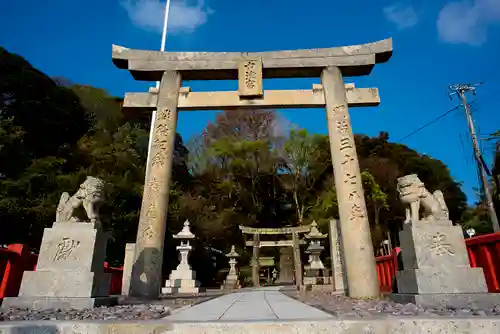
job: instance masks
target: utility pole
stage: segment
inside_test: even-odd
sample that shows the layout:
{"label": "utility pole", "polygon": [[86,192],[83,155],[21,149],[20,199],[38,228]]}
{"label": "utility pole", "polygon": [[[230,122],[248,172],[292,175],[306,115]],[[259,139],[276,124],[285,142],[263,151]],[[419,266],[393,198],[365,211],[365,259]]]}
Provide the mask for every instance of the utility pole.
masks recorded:
{"label": "utility pole", "polygon": [[[149,136],[148,147],[146,166],[145,179],[145,183],[147,182],[149,169],[149,163],[151,158],[152,138],[155,125],[156,115],[157,112],[155,107],[155,109],[153,109]],[[167,0],[165,5],[164,22],[162,32],[161,44],[160,51],[164,53],[165,49],[167,34],[168,22],[170,7],[171,0]],[[156,81],[156,89],[158,90],[160,86],[160,81]]]}
{"label": "utility pole", "polygon": [[470,109],[465,93],[470,92],[475,95],[477,86],[481,85],[482,83],[477,84],[454,84],[449,86],[449,90],[453,91],[449,94],[450,98],[455,94],[461,98],[472,141],[474,151],[474,155],[477,163],[485,197],[487,204],[489,214],[492,224],[494,232],[500,232],[500,227],[494,206],[491,192],[488,183],[487,175],[482,156],[478,143],[477,135],[476,134],[473,120],[471,114]]}

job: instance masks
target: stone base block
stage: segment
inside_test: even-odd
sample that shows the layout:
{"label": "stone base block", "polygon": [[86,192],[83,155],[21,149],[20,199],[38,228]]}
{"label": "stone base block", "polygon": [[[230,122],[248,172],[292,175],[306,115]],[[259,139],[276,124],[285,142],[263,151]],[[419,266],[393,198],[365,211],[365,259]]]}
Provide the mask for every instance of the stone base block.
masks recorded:
{"label": "stone base block", "polygon": [[411,303],[428,308],[438,308],[442,307],[449,308],[456,308],[481,309],[483,310],[492,308],[496,306],[500,306],[500,294],[496,293],[460,293],[452,294],[454,293],[444,294],[413,294],[396,293],[388,295],[390,299],[398,303],[404,304]]}
{"label": "stone base block", "polygon": [[332,277],[303,277],[303,284],[306,285],[320,285],[327,284],[331,285],[332,283]]}
{"label": "stone base block", "polygon": [[26,271],[24,272],[19,294],[20,297],[31,297],[64,298],[62,297],[77,298],[104,297],[109,296],[109,286],[110,278],[109,274],[88,272],[80,270],[63,270],[59,271],[45,270],[38,270],[36,271]]}
{"label": "stone base block", "polygon": [[196,294],[201,293],[206,291],[206,289],[201,287],[165,287],[163,288],[162,289],[162,293],[165,294]]}
{"label": "stone base block", "polygon": [[107,297],[85,298],[54,297],[34,297],[23,296],[19,297],[5,297],[2,304],[2,309],[12,308],[31,309],[78,309],[80,310],[85,309],[89,309],[100,306],[112,306],[117,304],[117,297]]}
{"label": "stone base block", "polygon": [[483,318],[475,317],[448,317],[428,318],[402,317],[395,316],[385,318],[316,320],[312,321],[305,320],[277,321],[249,321],[213,322],[207,321],[191,323],[187,322],[170,323],[164,320],[132,321],[115,320],[103,321],[26,321],[18,322],[10,321],[0,322],[0,333],[5,334],[36,333],[58,333],[62,334],[85,333],[131,333],[140,334],[163,333],[175,334],[179,333],[186,334],[202,333],[207,334],[233,334],[237,333],[256,334],[267,333],[294,334],[298,333],[317,334],[331,333],[340,334],[365,333],[377,334],[398,333],[473,333],[484,334],[497,333],[500,326],[500,319],[496,317]]}
{"label": "stone base block", "polygon": [[170,279],[166,281],[165,286],[167,288],[176,287],[193,288],[198,287],[201,285],[200,282],[194,280],[174,279]]}
{"label": "stone base block", "polygon": [[173,270],[169,277],[170,280],[195,280],[196,278],[196,272],[191,270],[183,270],[175,269],[177,270]]}
{"label": "stone base block", "polygon": [[226,279],[221,286],[221,290],[234,290],[242,288],[238,280],[228,280]]}
{"label": "stone base block", "polygon": [[430,268],[426,268],[411,270],[403,270],[396,273],[397,284],[399,293],[422,294],[462,293],[485,293],[488,291],[482,268],[460,267],[455,267],[445,268],[441,267],[436,269]]}
{"label": "stone base block", "polygon": [[167,294],[172,294],[176,293],[185,294],[194,294],[205,291],[205,289],[200,287],[200,282],[196,281],[192,279],[174,279],[170,278],[172,279],[167,280],[163,289],[162,287],[162,293]]}
{"label": "stone base block", "polygon": [[334,292],[334,288],[333,285],[329,284],[319,285],[314,284],[316,285],[311,285],[311,291],[314,292]]}

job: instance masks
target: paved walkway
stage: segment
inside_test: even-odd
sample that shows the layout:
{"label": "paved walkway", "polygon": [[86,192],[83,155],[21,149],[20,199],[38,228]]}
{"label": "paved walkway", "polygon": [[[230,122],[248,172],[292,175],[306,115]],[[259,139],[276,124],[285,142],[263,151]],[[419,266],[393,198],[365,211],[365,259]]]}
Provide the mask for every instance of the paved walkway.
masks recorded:
{"label": "paved walkway", "polygon": [[175,313],[165,318],[172,321],[194,322],[201,321],[238,321],[251,320],[255,321],[266,320],[309,320],[328,319],[333,317],[329,314],[295,300],[285,295],[278,291],[280,287],[270,287],[268,288],[261,288],[243,292],[238,292],[222,296]]}

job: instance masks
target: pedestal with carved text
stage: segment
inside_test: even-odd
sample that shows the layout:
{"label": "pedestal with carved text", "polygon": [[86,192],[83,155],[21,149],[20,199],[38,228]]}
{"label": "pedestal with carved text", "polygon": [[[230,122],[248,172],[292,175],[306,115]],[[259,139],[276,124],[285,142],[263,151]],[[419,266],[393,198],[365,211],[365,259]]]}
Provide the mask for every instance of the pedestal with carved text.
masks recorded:
{"label": "pedestal with carved text", "polygon": [[92,223],[70,222],[57,222],[50,228],[45,228],[37,264],[36,271],[25,271],[23,277],[18,297],[5,298],[1,307],[6,308],[11,307],[35,309],[83,309],[116,303],[116,298],[109,297],[109,275],[103,272],[106,253],[106,236],[99,226]]}
{"label": "pedestal with carved text", "polygon": [[452,225],[450,220],[436,220],[434,221],[419,221],[406,224],[400,233],[401,249],[404,270],[398,271],[396,275],[398,293],[390,295],[393,300],[404,303],[412,302],[427,307],[479,308],[484,309],[500,305],[500,294],[488,293],[483,268],[471,268],[461,227]]}

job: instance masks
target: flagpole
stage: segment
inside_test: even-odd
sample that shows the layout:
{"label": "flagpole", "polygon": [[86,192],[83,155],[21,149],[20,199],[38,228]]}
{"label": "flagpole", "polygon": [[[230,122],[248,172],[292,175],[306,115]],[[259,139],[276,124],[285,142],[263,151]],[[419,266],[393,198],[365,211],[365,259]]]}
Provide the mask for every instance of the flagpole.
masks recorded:
{"label": "flagpole", "polygon": [[[146,169],[145,178],[147,182],[149,168],[150,156],[152,145],[152,139],[155,123],[157,110],[153,108],[150,130],[147,157]],[[166,3],[163,28],[160,51],[163,52],[165,51],[165,47],[167,34],[168,21],[170,5],[171,0],[167,0]],[[159,89],[160,87],[160,81],[156,81],[156,88]]]}

